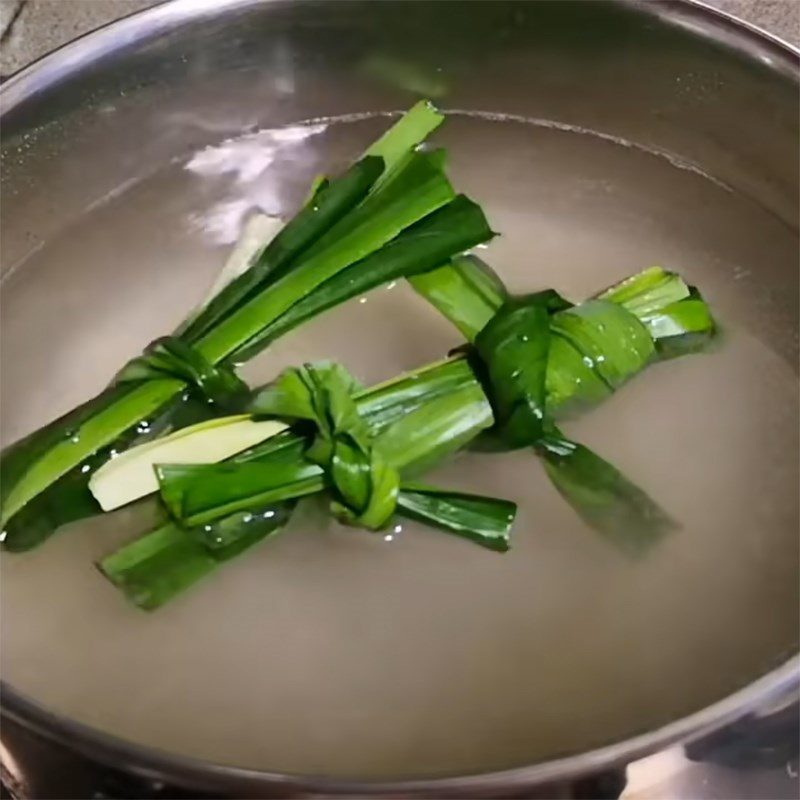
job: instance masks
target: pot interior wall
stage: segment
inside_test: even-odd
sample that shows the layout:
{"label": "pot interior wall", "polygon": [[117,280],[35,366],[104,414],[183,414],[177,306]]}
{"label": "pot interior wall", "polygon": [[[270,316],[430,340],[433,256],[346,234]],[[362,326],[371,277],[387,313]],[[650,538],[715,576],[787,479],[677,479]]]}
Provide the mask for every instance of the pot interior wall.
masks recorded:
{"label": "pot interior wall", "polygon": [[[98,391],[121,363],[178,321],[211,280],[244,215],[257,206],[278,214],[296,207],[313,175],[342,167],[388,123],[383,113],[406,108],[422,94],[453,113],[439,140],[451,151],[455,183],[483,204],[500,238],[486,254],[514,289],[553,286],[576,299],[655,262],[679,270],[706,292],[726,331],[718,353],[658,368],[570,429],[642,482],[685,526],[655,554],[633,564],[586,531],[561,504],[534,464],[517,455],[493,469],[462,462],[449,473],[455,484],[525,500],[513,553],[503,558],[416,530],[387,547],[356,532],[320,533],[317,519],[168,609],[149,617],[125,608],[90,566],[142,522],[130,517],[69,532],[32,555],[2,559],[3,675],[20,691],[67,715],[134,741],[223,763],[282,771],[365,777],[444,775],[510,767],[576,753],[653,729],[708,705],[780,665],[796,650],[798,625],[797,391],[798,249],[798,86],[780,49],[686,12],[597,2],[343,3],[233,4],[116,44],[113,52],[65,70],[57,82],[21,99],[18,84],[5,90],[2,156],[2,437],[9,443]],[[402,287],[329,315],[248,366],[247,377],[261,381],[302,358],[339,357],[370,381],[439,357],[458,340]]]}

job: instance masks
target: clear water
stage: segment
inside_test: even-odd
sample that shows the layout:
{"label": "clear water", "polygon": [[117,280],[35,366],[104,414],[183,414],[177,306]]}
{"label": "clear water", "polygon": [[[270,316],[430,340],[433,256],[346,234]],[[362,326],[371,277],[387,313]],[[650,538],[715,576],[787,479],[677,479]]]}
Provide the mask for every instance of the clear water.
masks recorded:
{"label": "clear water", "polygon": [[[643,561],[631,562],[586,528],[550,486],[530,454],[463,456],[434,476],[442,484],[508,497],[521,504],[512,552],[499,556],[440,532],[405,523],[391,538],[332,525],[312,502],[290,527],[159,612],[147,615],[128,606],[91,564],[148,525],[147,512],[126,511],[73,526],[32,554],[2,557],[2,674],[13,686],[59,712],[136,742],[224,763],[282,771],[364,777],[452,774],[510,767],[583,750],[656,727],[710,703],[782,662],[795,647],[798,627],[797,382],[791,366],[792,332],[767,269],[794,268],[796,234],[749,200],[669,160],[591,135],[507,121],[455,117],[440,138],[451,150],[456,185],[482,202],[499,237],[484,253],[514,290],[552,286],[575,300],[654,262],[680,270],[707,295],[727,329],[717,352],[656,366],[566,430],[620,466],[684,525]],[[99,200],[14,269],[3,290],[3,437],[9,442],[99,390],[123,360],[172,326],[211,282],[240,219],[254,203],[275,211],[300,200],[312,175],[359,152],[385,122],[370,119],[325,125],[306,139],[267,135],[173,163]],[[322,357],[339,358],[368,383],[441,357],[459,337],[401,283],[325,315],[247,365],[243,374],[252,381],[265,381],[285,365]]]}

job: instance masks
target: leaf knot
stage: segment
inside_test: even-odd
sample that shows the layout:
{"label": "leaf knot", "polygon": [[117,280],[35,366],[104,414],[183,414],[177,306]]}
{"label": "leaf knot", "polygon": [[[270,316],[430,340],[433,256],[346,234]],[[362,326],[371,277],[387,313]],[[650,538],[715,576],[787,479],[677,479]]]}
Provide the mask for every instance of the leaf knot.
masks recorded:
{"label": "leaf knot", "polygon": [[212,364],[197,350],[178,337],[166,336],[155,340],[148,345],[143,354],[130,360],[115,377],[115,382],[127,382],[161,378],[176,378],[186,382],[203,397],[229,411],[240,410],[249,397],[249,389],[230,367]]}
{"label": "leaf knot", "polygon": [[329,488],[334,496],[332,511],[341,521],[374,530],[384,527],[394,514],[400,485],[400,475],[383,454],[367,423],[360,415],[354,397],[363,388],[343,366],[329,362],[319,362],[285,370],[272,385],[258,394],[258,413],[314,423],[315,429],[313,440],[305,454],[306,458],[324,469]]}

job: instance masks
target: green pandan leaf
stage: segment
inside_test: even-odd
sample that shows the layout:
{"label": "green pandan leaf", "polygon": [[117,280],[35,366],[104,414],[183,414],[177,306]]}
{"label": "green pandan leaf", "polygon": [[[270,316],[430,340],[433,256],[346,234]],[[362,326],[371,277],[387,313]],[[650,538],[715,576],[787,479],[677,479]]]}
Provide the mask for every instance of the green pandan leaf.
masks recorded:
{"label": "green pandan leaf", "polygon": [[236,415],[208,420],[179,430],[171,434],[131,449],[108,461],[92,475],[89,481],[89,489],[104,511],[109,511],[157,491],[158,485],[153,466],[159,463],[212,463],[226,459],[280,433],[287,426],[271,420],[253,421],[249,415]]}
{"label": "green pandan leaf", "polygon": [[552,323],[552,330],[570,343],[582,356],[585,362],[612,390],[617,388],[647,365],[655,355],[655,347],[646,327],[637,317],[623,308],[609,301],[599,300],[590,300],[556,316]]}
{"label": "green pandan leaf", "polygon": [[546,378],[550,349],[550,328],[552,315],[570,305],[556,293],[551,290],[508,300],[476,336],[475,347],[486,373],[490,396],[497,424],[497,434],[508,448],[530,446],[541,436],[546,417]]}
{"label": "green pandan leaf", "polygon": [[218,568],[226,561],[243,552],[281,529],[290,516],[293,506],[284,505],[261,510],[258,516],[250,512],[229,518],[214,526],[208,526],[202,532],[212,544],[208,546],[198,531],[184,529],[174,523],[168,523],[122,548],[99,563],[99,568],[124,594],[131,602],[145,610],[155,610]]}
{"label": "green pandan leaf", "polygon": [[492,550],[503,552],[509,549],[511,529],[516,515],[516,505],[510,501],[465,493],[418,484],[408,484],[401,489],[398,500],[398,508],[405,517],[446,530]]}
{"label": "green pandan leaf", "polygon": [[427,300],[455,326],[470,343],[493,317],[508,298],[506,288],[491,268],[485,262],[473,255],[456,257],[439,268],[410,278],[409,282],[416,292]]}
{"label": "green pandan leaf", "polygon": [[669,532],[678,526],[645,492],[630,481],[615,467],[584,446],[571,441],[554,429],[550,435],[543,439],[537,449],[550,479],[557,490],[586,523],[622,549],[634,555],[644,552]]}
{"label": "green pandan leaf", "polygon": [[368,256],[388,243],[403,230],[449,202],[456,195],[432,153],[415,153],[403,170],[383,191],[370,195],[350,213],[333,226],[304,253],[287,273],[220,323],[197,343],[198,350],[210,360],[217,361],[227,357],[242,358],[260,346],[261,332],[270,323],[291,308],[294,303],[351,265]]}
{"label": "green pandan leaf", "polygon": [[[440,154],[416,154],[412,150],[442,119],[433,108],[420,106],[409,123],[401,119],[369,154],[341,177],[317,184],[312,200],[267,243],[263,251],[242,274],[230,281],[227,274],[217,295],[177,333],[185,344],[194,346],[200,356],[213,365],[226,358],[248,358],[279,334],[261,337],[262,331],[329,279],[383,247],[405,229],[452,200],[455,194],[443,174]],[[187,386],[183,379],[149,379],[112,388],[3,454],[2,518],[8,547],[15,538],[25,539],[12,517],[60,481],[60,486],[38,506],[49,524],[38,526],[37,543],[80,510],[83,517],[91,513],[86,487],[90,472],[115,453],[122,452],[138,440],[137,427],[155,418],[178,418]],[[316,306],[307,307],[295,324],[363,290],[364,284],[341,285]],[[385,166],[392,178],[373,192]],[[55,496],[66,511],[60,521]]]}
{"label": "green pandan leaf", "polygon": [[480,207],[462,194],[449,203],[403,231],[392,241],[375,253],[349,267],[323,283],[295,304],[285,313],[264,329],[258,340],[259,346],[266,341],[272,341],[298,325],[353,296],[363,294],[377,286],[399,278],[410,277],[411,283],[428,275],[417,275],[436,266],[455,254],[487,241],[494,235],[491,230]]}
{"label": "green pandan leaf", "polygon": [[187,342],[196,342],[213,330],[215,325],[255,296],[257,292],[287,273],[294,259],[300,256],[358,205],[366,196],[384,170],[384,161],[377,157],[367,157],[356,163],[339,178],[321,187],[293,219],[269,242],[251,268],[225,286],[221,292],[208,303],[193,322],[181,333]]}

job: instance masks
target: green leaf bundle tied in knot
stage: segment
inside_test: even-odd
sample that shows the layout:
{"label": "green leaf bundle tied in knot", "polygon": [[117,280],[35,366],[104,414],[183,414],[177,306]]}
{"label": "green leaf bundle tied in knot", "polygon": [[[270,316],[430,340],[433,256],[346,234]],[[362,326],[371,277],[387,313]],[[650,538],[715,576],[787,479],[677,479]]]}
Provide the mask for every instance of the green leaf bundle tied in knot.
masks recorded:
{"label": "green leaf bundle tied in knot", "polygon": [[[590,527],[633,556],[646,552],[677,523],[617,468],[586,447],[565,437],[553,423],[607,398],[619,386],[649,364],[699,349],[714,338],[716,325],[699,293],[674,273],[653,266],[574,306],[552,291],[513,298],[491,268],[473,256],[463,256],[429,272],[409,277],[411,284],[463,333],[468,342],[455,356],[365,390],[345,370],[333,364],[308,365],[284,374],[276,383],[256,391],[247,409],[255,416],[250,425],[263,425],[262,416],[290,418],[291,428],[219,464],[156,464],[161,498],[174,521],[123,547],[100,564],[102,571],[142,608],[156,608],[220,565],[218,550],[241,552],[277,529],[299,498],[326,491],[334,496],[334,512],[349,522],[377,528],[389,521],[393,507],[397,518],[417,520],[499,552],[508,550],[515,503],[416,483],[419,475],[475,441],[477,449],[532,447],[556,490]],[[252,533],[254,519],[267,530]],[[492,432],[490,442],[477,437]]]}
{"label": "green leaf bundle tied in knot", "polygon": [[364,389],[343,366],[334,363],[323,362],[285,370],[273,385],[259,395],[259,413],[294,420],[308,420],[316,425],[316,436],[305,454],[307,459],[323,468],[329,488],[334,497],[331,508],[333,514],[341,521],[374,530],[384,527],[394,515],[400,486],[400,473],[384,457],[366,422],[360,414],[354,396]]}
{"label": "green leaf bundle tied in knot", "polygon": [[248,386],[236,375],[233,369],[223,364],[213,364],[195,348],[176,336],[166,336],[155,340],[145,349],[144,353],[128,362],[114,378],[117,383],[133,382],[161,378],[176,378],[189,384],[190,390],[198,392],[201,397],[229,411],[239,411],[247,401],[250,393]]}
{"label": "green leaf bundle tied in knot", "polygon": [[487,384],[486,389],[496,418],[496,431],[507,447],[516,448],[532,445],[542,436],[545,424],[546,398],[546,378],[550,349],[552,313],[571,307],[569,303],[551,289],[533,294],[508,298],[475,338],[475,350],[480,359]]}
{"label": "green leaf bundle tied in knot", "polygon": [[437,270],[411,278],[411,284],[473,343],[465,350],[491,404],[495,421],[489,444],[492,449],[534,448],[555,488],[590,526],[635,555],[644,551],[677,524],[642,490],[626,478],[620,471],[589,449],[566,438],[553,422],[598,404],[651,363],[704,349],[717,334],[717,326],[701,294],[675,273],[653,266],[616,284],[575,306],[551,290],[519,297],[511,296],[489,266],[473,256],[456,258]]}
{"label": "green leaf bundle tied in knot", "polygon": [[552,290],[507,298],[475,337],[474,345],[496,420],[495,432],[507,449],[537,445],[546,434],[555,431],[547,407],[593,405],[609,396],[625,382],[646,367],[656,356],[655,344],[647,327],[636,315],[619,304],[603,299],[593,298],[574,306]]}

